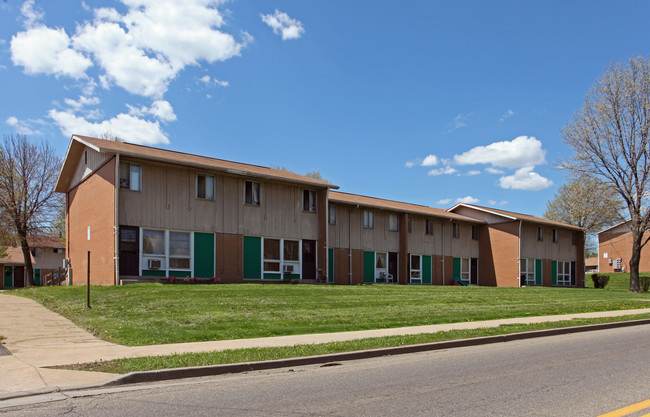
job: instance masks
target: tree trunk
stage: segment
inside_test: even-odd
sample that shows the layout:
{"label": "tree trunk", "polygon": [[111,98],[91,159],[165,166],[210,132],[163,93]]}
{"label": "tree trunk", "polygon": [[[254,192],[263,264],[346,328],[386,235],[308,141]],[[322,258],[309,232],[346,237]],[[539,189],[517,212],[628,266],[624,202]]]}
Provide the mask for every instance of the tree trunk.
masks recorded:
{"label": "tree trunk", "polygon": [[27,242],[26,237],[21,237],[20,239],[21,243],[21,247],[24,259],[25,269],[27,277],[27,281],[29,286],[34,286],[35,284],[34,280],[33,267],[30,254],[30,249]]}
{"label": "tree trunk", "polygon": [[639,277],[639,272],[641,249],[641,242],[643,235],[634,231],[633,232],[632,252],[630,260],[630,278],[629,291],[638,293],[640,292]]}

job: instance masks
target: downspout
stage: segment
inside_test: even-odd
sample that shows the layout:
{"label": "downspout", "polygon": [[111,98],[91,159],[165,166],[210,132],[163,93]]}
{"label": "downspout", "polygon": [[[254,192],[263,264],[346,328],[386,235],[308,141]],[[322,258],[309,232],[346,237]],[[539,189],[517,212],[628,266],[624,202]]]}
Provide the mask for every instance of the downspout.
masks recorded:
{"label": "downspout", "polygon": [[351,213],[352,209],[348,209],[348,241],[349,249],[348,253],[349,257],[349,285],[352,285],[352,259],[351,238]]}
{"label": "downspout", "polygon": [[119,196],[119,175],[120,155],[116,153],[115,172],[115,181],[114,214],[114,246],[115,278],[115,285],[119,285],[119,223],[118,218]]}
{"label": "downspout", "polygon": [[521,244],[522,238],[521,240],[522,226],[522,220],[520,219],[518,235],[518,277],[519,287],[521,287]]}
{"label": "downspout", "polygon": [[444,247],[444,234],[445,236],[444,227],[444,223],[441,223],[441,248],[442,268],[442,284],[444,287],[445,283],[445,266]]}

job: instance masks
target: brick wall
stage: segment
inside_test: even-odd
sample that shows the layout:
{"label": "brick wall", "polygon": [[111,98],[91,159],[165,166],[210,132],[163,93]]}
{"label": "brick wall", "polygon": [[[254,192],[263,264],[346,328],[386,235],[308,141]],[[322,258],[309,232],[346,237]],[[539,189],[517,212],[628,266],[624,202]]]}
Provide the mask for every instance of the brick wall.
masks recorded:
{"label": "brick wall", "polygon": [[[72,285],[81,285],[86,283],[87,275],[87,252],[91,251],[91,285],[113,285],[115,281],[115,239],[114,235],[115,213],[115,186],[114,182],[115,172],[115,158],[113,158],[69,192],[67,197],[68,209],[68,221],[67,252],[71,261],[70,265],[72,269]],[[88,230],[90,226],[90,240],[88,240]]]}
{"label": "brick wall", "polygon": [[[494,224],[487,226],[487,242],[482,241],[481,247],[484,252],[480,252],[479,281],[482,285],[495,285],[499,287],[515,287],[519,286],[519,264],[518,260],[519,248],[519,239],[518,235],[519,225],[518,221]],[[483,239],[483,232],[480,239]]]}
{"label": "brick wall", "polygon": [[[599,239],[599,255],[598,262],[599,272],[603,273],[622,272],[613,268],[613,264],[616,258],[621,258],[626,272],[629,272],[629,262],[631,258],[632,246],[632,232],[627,232],[623,233],[619,232],[605,232],[600,234]],[[650,272],[650,245],[647,245],[642,248],[639,268],[641,272]],[[604,253],[608,253],[608,258],[604,258]],[[612,259],[612,265],[609,264],[609,259]]]}

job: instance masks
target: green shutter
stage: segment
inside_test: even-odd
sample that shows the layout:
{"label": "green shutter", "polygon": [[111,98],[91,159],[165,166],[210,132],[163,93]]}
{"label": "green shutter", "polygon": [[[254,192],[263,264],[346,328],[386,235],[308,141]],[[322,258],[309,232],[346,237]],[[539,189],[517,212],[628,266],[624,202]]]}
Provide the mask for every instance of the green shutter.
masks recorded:
{"label": "green shutter", "polygon": [[329,247],[328,252],[328,282],[333,283],[335,280],[334,259],[334,249]]}
{"label": "green shutter", "polygon": [[421,259],[421,271],[422,283],[425,284],[431,284],[432,282],[432,273],[431,275],[432,270],[431,266],[432,266],[431,256],[422,256]]}
{"label": "green shutter", "polygon": [[39,269],[34,269],[34,282],[36,286],[40,286],[41,284],[41,270]]}
{"label": "green shutter", "polygon": [[201,278],[210,278],[214,277],[215,253],[215,243],[214,234],[210,233],[202,233],[194,232],[194,276]]}
{"label": "green shutter", "polygon": [[543,285],[542,259],[536,259],[535,262],[535,284],[538,285]]}
{"label": "green shutter", "polygon": [[243,279],[261,279],[262,275],[261,252],[261,237],[245,236],[243,238],[243,259],[244,263],[243,268]]}
{"label": "green shutter", "polygon": [[453,266],[452,275],[453,280],[457,281],[461,281],[461,259],[459,258],[453,258],[452,265]]}
{"label": "green shutter", "polygon": [[4,288],[14,287],[13,286],[13,267],[11,266],[4,266]]}
{"label": "green shutter", "polygon": [[364,251],[364,259],[363,263],[364,267],[363,274],[363,279],[364,283],[375,283],[375,252]]}
{"label": "green shutter", "polygon": [[552,283],[553,286],[557,285],[557,261],[552,261],[551,264]]}

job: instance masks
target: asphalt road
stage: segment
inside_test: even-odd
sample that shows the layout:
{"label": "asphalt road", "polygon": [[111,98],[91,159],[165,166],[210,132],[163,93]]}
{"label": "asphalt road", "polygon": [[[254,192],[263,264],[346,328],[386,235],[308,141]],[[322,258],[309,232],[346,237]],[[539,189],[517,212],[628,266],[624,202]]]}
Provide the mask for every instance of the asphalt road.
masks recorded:
{"label": "asphalt road", "polygon": [[650,399],[650,325],[645,325],[496,344],[347,362],[333,366],[310,366],[291,369],[204,378],[166,384],[121,388],[115,392],[67,393],[70,397],[60,401],[0,409],[0,415],[30,416],[34,415],[99,416],[183,416],[389,416],[595,416]]}

